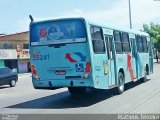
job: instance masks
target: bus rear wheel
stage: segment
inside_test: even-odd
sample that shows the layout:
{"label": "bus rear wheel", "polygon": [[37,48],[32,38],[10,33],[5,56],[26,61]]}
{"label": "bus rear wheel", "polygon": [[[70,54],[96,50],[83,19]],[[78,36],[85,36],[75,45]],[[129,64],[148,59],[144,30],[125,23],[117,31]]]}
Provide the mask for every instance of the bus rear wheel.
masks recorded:
{"label": "bus rear wheel", "polygon": [[74,95],[78,96],[86,94],[87,88],[85,87],[68,87],[68,90],[71,95],[76,96]]}
{"label": "bus rear wheel", "polygon": [[142,82],[146,82],[147,80],[147,69],[145,67],[144,76],[142,79]]}
{"label": "bus rear wheel", "polygon": [[118,94],[122,94],[124,91],[124,82],[125,84],[124,76],[122,72],[119,72],[118,77],[118,84],[116,92]]}

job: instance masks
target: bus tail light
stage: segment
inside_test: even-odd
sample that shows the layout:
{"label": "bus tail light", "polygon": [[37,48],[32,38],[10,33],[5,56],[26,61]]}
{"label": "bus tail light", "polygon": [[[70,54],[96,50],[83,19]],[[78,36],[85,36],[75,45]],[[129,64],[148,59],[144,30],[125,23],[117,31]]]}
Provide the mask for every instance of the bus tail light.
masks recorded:
{"label": "bus tail light", "polygon": [[37,70],[34,69],[32,73],[35,74],[37,74]]}
{"label": "bus tail light", "polygon": [[32,73],[34,69],[35,71],[35,66],[33,65],[31,65],[31,69]]}
{"label": "bus tail light", "polygon": [[85,72],[83,77],[86,79],[88,79],[90,76],[91,67],[91,63],[89,62],[87,62],[86,65]]}
{"label": "bus tail light", "polygon": [[86,69],[85,67],[85,72],[88,73],[90,72],[90,68],[88,66]]}
{"label": "bus tail light", "polygon": [[91,63],[89,62],[87,62],[86,65],[86,67],[91,67]]}
{"label": "bus tail light", "polygon": [[40,79],[38,75],[37,76],[37,71],[34,65],[31,65],[31,69],[32,75],[34,79],[39,80]]}
{"label": "bus tail light", "polygon": [[91,63],[89,62],[87,62],[86,65],[85,72],[88,73],[92,70],[91,69],[90,66],[91,68]]}

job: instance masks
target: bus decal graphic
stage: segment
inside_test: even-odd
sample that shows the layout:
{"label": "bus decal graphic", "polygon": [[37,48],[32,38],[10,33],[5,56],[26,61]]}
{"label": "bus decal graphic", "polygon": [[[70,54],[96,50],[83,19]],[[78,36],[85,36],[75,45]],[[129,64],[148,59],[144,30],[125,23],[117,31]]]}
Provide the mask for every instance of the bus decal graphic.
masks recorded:
{"label": "bus decal graphic", "polygon": [[142,71],[143,67],[142,63],[140,59],[140,57],[137,53],[137,58],[138,66],[137,66],[139,71],[138,76],[142,76]]}
{"label": "bus decal graphic", "polygon": [[33,60],[37,60],[39,57],[39,53],[41,52],[37,51],[35,52],[33,52]]}
{"label": "bus decal graphic", "polygon": [[78,52],[75,52],[77,53],[73,53],[75,54],[81,58],[81,60],[79,60],[85,62],[86,60],[86,55],[85,57],[82,53]]}
{"label": "bus decal graphic", "polygon": [[49,56],[50,58],[49,54],[42,54],[38,51],[34,52],[33,53],[33,60],[32,58],[33,61],[37,60],[41,60],[41,61],[45,60],[49,60]]}
{"label": "bus decal graphic", "polygon": [[64,36],[64,35],[63,31],[62,33],[60,27],[57,25],[53,25],[49,27],[47,31],[48,31],[48,38],[52,40],[53,39],[57,40],[58,39],[59,39]]}
{"label": "bus decal graphic", "polygon": [[86,60],[86,55],[85,57],[82,53],[78,52],[74,52],[76,53],[72,53],[76,55],[80,58],[80,60],[76,60],[72,58],[70,53],[67,53],[65,56],[66,59],[72,63],[77,62],[85,62]]}
{"label": "bus decal graphic", "polygon": [[131,79],[134,80],[134,76],[132,67],[131,62],[131,55],[127,54],[127,68],[129,71]]}
{"label": "bus decal graphic", "polygon": [[84,67],[82,63],[77,63],[79,64],[75,64],[76,72],[84,72]]}
{"label": "bus decal graphic", "polygon": [[71,55],[72,54],[67,53],[65,57],[66,59],[72,63],[74,62],[78,62],[72,58]]}

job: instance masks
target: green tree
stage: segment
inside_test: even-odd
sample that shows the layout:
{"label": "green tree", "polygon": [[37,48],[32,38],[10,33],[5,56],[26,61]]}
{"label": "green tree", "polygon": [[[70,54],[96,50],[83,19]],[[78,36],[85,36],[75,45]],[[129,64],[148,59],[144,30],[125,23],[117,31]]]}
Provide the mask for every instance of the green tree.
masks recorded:
{"label": "green tree", "polygon": [[159,51],[160,51],[160,25],[158,24],[150,23],[150,25],[144,24],[143,25],[143,31],[147,32],[150,36],[151,40],[151,41],[154,45],[155,48]]}

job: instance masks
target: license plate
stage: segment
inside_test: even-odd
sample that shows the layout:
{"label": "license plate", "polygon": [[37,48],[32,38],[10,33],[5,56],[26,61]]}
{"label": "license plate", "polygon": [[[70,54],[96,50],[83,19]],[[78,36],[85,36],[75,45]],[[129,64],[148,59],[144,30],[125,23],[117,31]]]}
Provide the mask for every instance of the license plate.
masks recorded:
{"label": "license plate", "polygon": [[58,75],[65,75],[66,73],[66,71],[62,70],[59,70],[55,71],[55,74]]}

